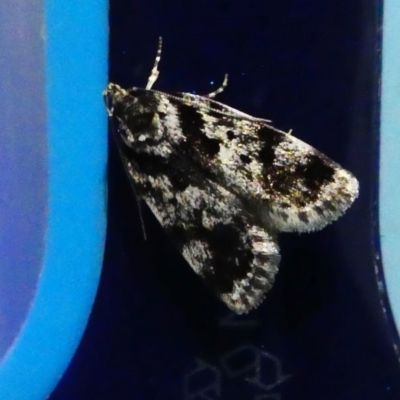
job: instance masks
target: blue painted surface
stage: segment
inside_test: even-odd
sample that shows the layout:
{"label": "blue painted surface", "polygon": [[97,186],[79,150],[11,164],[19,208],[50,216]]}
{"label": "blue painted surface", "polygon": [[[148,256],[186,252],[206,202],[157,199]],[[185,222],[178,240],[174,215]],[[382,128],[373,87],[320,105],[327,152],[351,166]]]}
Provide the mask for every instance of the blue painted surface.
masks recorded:
{"label": "blue painted surface", "polygon": [[2,55],[0,59],[0,89],[1,107],[0,132],[0,361],[4,357],[24,324],[35,294],[44,259],[48,196],[47,167],[48,162],[46,122],[45,61],[44,43],[40,33],[42,16],[41,2],[26,2],[22,0],[13,4],[5,2],[0,4],[0,46]]}
{"label": "blue painted surface", "polygon": [[48,397],[70,360],[80,340],[92,306],[98,283],[103,257],[106,220],[106,187],[107,121],[101,94],[107,82],[107,6],[105,1],[90,1],[82,2],[68,1],[48,2],[44,3],[45,15],[41,12],[43,5],[36,2],[39,27],[37,34],[43,35],[45,68],[42,72],[46,78],[44,87],[47,119],[42,135],[48,134],[48,189],[46,231],[44,236],[45,244],[42,269],[35,297],[23,329],[0,368],[0,398],[10,400],[41,400]]}
{"label": "blue painted surface", "polygon": [[398,331],[400,327],[400,177],[400,100],[400,50],[399,46],[400,36],[400,3],[396,0],[385,0],[384,6],[382,84],[381,121],[380,183],[379,211],[380,215],[380,235],[382,258],[385,276],[385,280],[391,307]]}

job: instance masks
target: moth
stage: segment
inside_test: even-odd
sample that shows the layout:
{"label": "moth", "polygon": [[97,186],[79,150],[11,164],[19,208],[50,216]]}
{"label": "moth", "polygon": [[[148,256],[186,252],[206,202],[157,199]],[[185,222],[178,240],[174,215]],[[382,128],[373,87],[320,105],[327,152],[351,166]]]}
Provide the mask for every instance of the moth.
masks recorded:
{"label": "moth", "polygon": [[139,199],[145,201],[191,267],[215,292],[230,309],[239,314],[245,313],[259,305],[273,284],[280,260],[277,237],[280,232],[306,232],[320,230],[343,214],[358,196],[358,182],[354,176],[319,151],[291,135],[274,127],[269,120],[254,117],[213,100],[227,86],[227,76],[219,89],[207,95],[201,96],[189,93],[165,93],[152,89],[159,74],[158,66],[161,56],[162,42],[160,38],[154,66],[145,88],[124,89],[111,82],[103,93],[109,115],[117,127],[115,134],[124,167]]}

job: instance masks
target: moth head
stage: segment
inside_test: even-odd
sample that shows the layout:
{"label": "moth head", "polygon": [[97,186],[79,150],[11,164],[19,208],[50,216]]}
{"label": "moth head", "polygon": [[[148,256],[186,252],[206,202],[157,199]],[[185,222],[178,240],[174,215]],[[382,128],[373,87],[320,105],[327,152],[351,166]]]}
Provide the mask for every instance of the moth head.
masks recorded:
{"label": "moth head", "polygon": [[118,85],[110,83],[107,89],[103,94],[109,116],[118,119],[120,126],[120,133],[124,141],[128,146],[132,146],[149,141],[153,141],[160,139],[160,122],[159,113],[156,112],[157,108],[157,103],[151,91],[137,88],[132,88],[128,90],[123,89]]}
{"label": "moth head", "polygon": [[128,95],[128,92],[120,87],[120,86],[113,83],[109,83],[107,89],[103,91],[103,97],[107,110],[109,117],[115,116],[115,112],[120,106],[123,102],[124,98]]}

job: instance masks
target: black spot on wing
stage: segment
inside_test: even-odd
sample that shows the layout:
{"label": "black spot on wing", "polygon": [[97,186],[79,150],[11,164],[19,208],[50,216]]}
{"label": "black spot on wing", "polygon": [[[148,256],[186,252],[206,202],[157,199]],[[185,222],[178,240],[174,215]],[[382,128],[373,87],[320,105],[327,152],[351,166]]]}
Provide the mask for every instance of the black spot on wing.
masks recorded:
{"label": "black spot on wing", "polygon": [[242,162],[246,164],[249,164],[251,162],[251,158],[247,155],[242,154],[239,156]]}
{"label": "black spot on wing", "polygon": [[[295,205],[302,207],[317,200],[321,189],[325,185],[332,183],[334,179],[335,169],[329,165],[327,161],[320,156],[311,154],[305,163],[296,165],[294,170],[289,168],[285,169],[280,167],[270,169],[271,178],[274,182],[274,189],[284,195],[291,197]],[[335,207],[331,204],[324,208],[331,208],[333,212]],[[305,216],[301,217],[298,217],[306,223]]]}
{"label": "black spot on wing", "polygon": [[296,169],[296,173],[303,178],[305,186],[311,190],[318,190],[322,185],[333,181],[333,177],[335,172],[334,168],[327,164],[320,156],[316,155],[309,155],[307,162],[303,165],[299,165]]}
{"label": "black spot on wing", "polygon": [[298,211],[298,216],[299,220],[300,220],[305,223],[307,224],[309,221],[309,219],[307,213],[306,213],[302,211],[300,211],[299,213]]}
{"label": "black spot on wing", "polygon": [[287,213],[281,210],[277,210],[275,211],[278,216],[284,221],[287,222],[289,218],[289,217]]}
{"label": "black spot on wing", "polygon": [[184,245],[188,245],[192,240],[203,242],[211,257],[205,261],[199,274],[203,277],[208,285],[219,294],[230,293],[233,289],[235,281],[243,279],[251,269],[251,263],[254,257],[251,249],[251,245],[243,241],[243,238],[238,227],[232,224],[217,224],[212,230],[204,228],[201,223],[201,212],[197,214],[198,221],[192,220],[193,224],[183,229],[180,225],[167,227],[167,231],[181,252]]}
{"label": "black spot on wing", "polygon": [[[283,142],[291,140],[285,134],[276,131],[267,126],[262,126],[257,133],[260,143],[259,157],[263,164],[264,188],[274,196],[279,196],[287,199],[290,204],[299,207],[303,207],[307,204],[314,202],[318,197],[321,187],[332,182],[335,172],[329,161],[323,155],[313,154],[309,154],[305,162],[299,163],[293,155],[287,154],[282,158],[281,162],[277,162],[276,157],[276,148]],[[303,215],[299,219],[304,219],[307,217]]]}
{"label": "black spot on wing", "polygon": [[150,177],[154,177],[165,176],[171,183],[175,192],[184,191],[194,180],[198,180],[200,185],[202,180],[199,176],[198,171],[194,169],[192,165],[182,158],[175,155],[171,155],[168,157],[164,157],[150,153],[136,152],[122,143],[121,150],[126,159],[132,161],[137,165],[137,169],[143,174]]}
{"label": "black spot on wing", "polygon": [[227,137],[229,140],[233,140],[235,138],[235,134],[232,130],[228,130],[226,133]]}
{"label": "black spot on wing", "polygon": [[213,230],[204,232],[204,238],[209,247],[211,255],[210,263],[204,266],[203,276],[207,283],[220,294],[232,292],[235,281],[245,278],[250,269],[250,265],[254,257],[251,249],[250,244],[243,242],[243,238],[238,227],[230,224],[218,224]]}
{"label": "black spot on wing", "polygon": [[322,205],[324,209],[329,210],[332,212],[335,212],[336,210],[336,206],[329,201],[327,200],[326,200],[322,202]]}
{"label": "black spot on wing", "polygon": [[266,126],[264,126],[258,130],[257,135],[260,140],[261,144],[261,148],[259,152],[259,157],[262,163],[266,166],[268,166],[272,164],[275,158],[275,149],[281,142],[285,140],[284,134],[278,132]]}
{"label": "black spot on wing", "polygon": [[193,148],[209,157],[214,157],[220,151],[220,140],[213,138],[209,138],[205,133],[205,123],[203,119],[202,114],[196,107],[179,102],[175,100],[170,101],[175,104],[177,108],[182,130],[186,139],[183,145],[183,150],[188,152],[189,156],[193,152]]}
{"label": "black spot on wing", "polygon": [[179,119],[180,120],[182,129],[185,135],[196,137],[202,134],[202,130],[204,129],[204,121],[201,114],[198,109],[194,107],[172,99],[169,100],[177,107]]}
{"label": "black spot on wing", "polygon": [[314,208],[318,215],[322,216],[324,215],[324,211],[321,207],[317,206],[314,207]]}
{"label": "black spot on wing", "polygon": [[220,143],[219,139],[209,138],[205,135],[203,135],[203,136],[200,141],[200,142],[203,146],[204,152],[208,155],[212,157],[214,157],[219,152],[220,148]]}

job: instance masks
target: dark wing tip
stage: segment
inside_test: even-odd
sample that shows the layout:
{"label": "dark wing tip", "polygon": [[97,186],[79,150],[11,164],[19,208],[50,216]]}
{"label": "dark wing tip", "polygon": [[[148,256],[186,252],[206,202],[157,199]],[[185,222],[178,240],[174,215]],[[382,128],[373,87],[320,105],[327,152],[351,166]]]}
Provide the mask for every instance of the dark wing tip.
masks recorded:
{"label": "dark wing tip", "polygon": [[306,202],[302,205],[293,205],[283,202],[277,201],[273,203],[263,217],[268,225],[275,227],[278,231],[285,232],[305,232],[319,230],[341,217],[352,204],[359,194],[359,184],[356,178],[352,174],[345,170],[339,167],[334,169],[334,173],[331,182],[318,188],[318,193],[315,197],[312,202]]}

